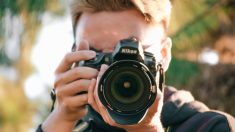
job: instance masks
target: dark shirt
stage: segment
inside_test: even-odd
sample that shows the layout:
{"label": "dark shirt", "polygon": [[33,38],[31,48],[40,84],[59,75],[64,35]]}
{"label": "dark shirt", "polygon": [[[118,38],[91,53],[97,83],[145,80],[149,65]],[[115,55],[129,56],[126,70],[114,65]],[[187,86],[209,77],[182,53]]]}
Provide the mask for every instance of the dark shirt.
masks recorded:
{"label": "dark shirt", "polygon": [[[167,132],[188,132],[186,131],[192,132],[196,131],[203,132],[235,132],[235,119],[231,116],[225,113],[218,111],[210,110],[207,106],[200,102],[195,100],[192,95],[188,92],[183,90],[177,90],[172,87],[164,87],[164,102],[162,111],[161,116],[161,120],[162,124]],[[83,118],[78,123],[74,131],[95,132],[124,132],[125,130],[115,127],[109,125],[103,121],[102,117],[89,106],[88,107],[88,114]]]}

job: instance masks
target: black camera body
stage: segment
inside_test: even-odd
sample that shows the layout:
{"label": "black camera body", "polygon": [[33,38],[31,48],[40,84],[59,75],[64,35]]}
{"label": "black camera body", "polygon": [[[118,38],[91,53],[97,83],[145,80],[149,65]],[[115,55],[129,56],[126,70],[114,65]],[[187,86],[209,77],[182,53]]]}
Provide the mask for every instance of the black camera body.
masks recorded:
{"label": "black camera body", "polygon": [[147,112],[149,107],[153,104],[157,94],[157,86],[155,81],[156,73],[157,73],[156,66],[156,62],[153,54],[147,52],[143,52],[142,45],[136,39],[132,38],[133,39],[124,39],[120,41],[117,45],[113,53],[102,53],[98,52],[95,58],[91,60],[85,61],[83,65],[86,66],[98,69],[100,68],[102,64],[106,64],[110,66],[104,73],[101,78],[98,85],[98,94],[99,98],[102,103],[107,109],[110,116],[116,123],[126,125],[135,124],[140,122],[143,118]]}

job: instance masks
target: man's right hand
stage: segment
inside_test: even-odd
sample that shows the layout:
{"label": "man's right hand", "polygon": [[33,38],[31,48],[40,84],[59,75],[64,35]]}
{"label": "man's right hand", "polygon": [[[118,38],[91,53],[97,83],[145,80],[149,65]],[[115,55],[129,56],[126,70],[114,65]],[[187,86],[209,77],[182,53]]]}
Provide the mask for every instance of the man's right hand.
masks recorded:
{"label": "man's right hand", "polygon": [[[57,68],[55,72],[56,78],[54,86],[56,93],[56,104],[55,108],[52,113],[51,113],[43,124],[41,128],[45,131],[57,131],[55,132],[64,131],[71,131],[76,123],[76,121],[82,118],[87,112],[85,105],[88,104],[88,96],[87,92],[91,83],[92,78],[96,78],[98,74],[98,70],[88,67],[77,67],[71,68],[74,63],[77,62],[94,58],[96,54],[94,51],[90,51],[88,43],[86,41],[82,41],[76,51],[72,52],[66,54],[62,61]],[[86,92],[87,93],[82,94],[78,94],[82,92]]]}

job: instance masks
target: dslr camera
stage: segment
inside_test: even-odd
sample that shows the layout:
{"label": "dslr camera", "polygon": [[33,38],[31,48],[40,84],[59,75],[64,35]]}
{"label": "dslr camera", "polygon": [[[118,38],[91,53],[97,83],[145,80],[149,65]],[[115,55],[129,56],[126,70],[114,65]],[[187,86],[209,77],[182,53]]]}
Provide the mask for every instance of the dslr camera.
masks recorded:
{"label": "dslr camera", "polygon": [[109,67],[102,76],[99,82],[98,87],[98,96],[103,105],[105,106],[110,116],[116,123],[126,125],[134,124],[138,123],[143,119],[149,108],[153,103],[156,97],[157,93],[157,86],[155,80],[156,75],[157,71],[156,66],[156,62],[154,57],[152,53],[147,52],[143,52],[142,45],[134,38],[129,39],[124,39],[119,41],[115,48],[114,52],[110,53],[105,53],[97,52],[96,57],[90,60],[84,61],[83,66],[86,66],[99,69],[103,63],[109,65]]}

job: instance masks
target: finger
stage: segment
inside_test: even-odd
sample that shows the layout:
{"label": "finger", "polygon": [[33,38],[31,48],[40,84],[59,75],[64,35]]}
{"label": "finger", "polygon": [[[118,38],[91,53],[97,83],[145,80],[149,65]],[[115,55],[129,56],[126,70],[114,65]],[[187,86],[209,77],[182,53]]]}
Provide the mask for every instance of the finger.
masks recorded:
{"label": "finger", "polygon": [[101,102],[98,97],[96,93],[94,96],[95,102],[96,102],[99,113],[101,115],[105,122],[109,124],[110,125],[114,126],[115,122],[114,124],[114,120],[113,122],[110,116],[109,118],[109,112],[108,114],[107,110]]}
{"label": "finger", "polygon": [[72,64],[75,62],[77,62],[83,60],[88,60],[94,58],[96,55],[97,54],[93,51],[88,50],[84,50],[82,51],[70,52],[65,55],[65,56],[57,68],[55,72],[57,74],[62,73],[66,71],[71,68]]}
{"label": "finger", "polygon": [[150,123],[153,119],[154,118],[155,120],[159,120],[160,118],[160,116],[162,108],[163,102],[163,98],[162,94],[160,90],[159,89],[156,97],[156,98],[154,102],[149,108],[145,118],[142,123]]}
{"label": "finger", "polygon": [[94,99],[98,107],[98,110],[102,113],[100,109],[102,108],[102,112],[104,108],[105,110],[105,108],[101,102],[100,101],[98,95],[98,86],[100,79],[104,73],[108,68],[108,66],[104,64],[102,64],[99,72],[97,78],[97,80],[98,84],[97,82],[95,88],[93,92]]}
{"label": "finger", "polygon": [[[93,78],[90,86],[88,90],[88,102],[92,107],[94,109],[103,117],[104,121],[110,124],[112,124],[113,122],[114,125],[114,121],[110,120],[110,116],[109,118],[108,113],[107,111],[101,103],[100,101],[97,102],[95,99],[95,97],[93,93],[94,93],[95,88],[96,84],[96,80],[94,79]],[[98,108],[98,104],[99,103],[100,108],[99,106]],[[110,123],[111,121],[112,123]]]}
{"label": "finger", "polygon": [[92,79],[90,85],[88,89],[88,104],[90,104],[94,110],[98,112],[99,114],[100,112],[98,108],[97,104],[94,98],[94,94],[93,94],[95,89],[96,83],[96,79]]}
{"label": "finger", "polygon": [[94,92],[96,85],[96,80],[94,79],[93,78],[90,86],[88,90],[88,104],[90,104],[95,111],[96,111],[101,115],[105,122],[109,122],[107,120],[107,118],[104,113],[104,112],[103,108],[101,112],[100,109],[98,106],[97,101],[96,101],[94,96]]}
{"label": "finger", "polygon": [[97,96],[98,101],[99,100],[98,95],[98,85],[100,80],[100,79],[104,73],[108,68],[108,66],[104,64],[102,64],[99,72],[97,77],[97,81],[98,83],[96,83],[96,86],[94,91],[93,92],[95,93],[93,93],[95,96],[95,100]]}
{"label": "finger", "polygon": [[[109,125],[113,125],[114,124],[114,120],[113,122],[111,118],[110,118],[108,113],[106,109],[102,103],[101,102],[98,96],[98,83],[96,83],[96,86],[94,92],[94,98],[98,108],[98,110],[100,113],[100,114],[106,123],[111,124]],[[104,64],[101,66],[101,67],[100,71],[97,77],[97,82],[101,81],[100,80],[100,79],[106,70],[107,70],[108,66]]]}
{"label": "finger", "polygon": [[108,65],[104,64],[102,64],[98,75],[97,78],[97,82],[101,81],[100,80],[100,79],[106,70],[108,69]]}
{"label": "finger", "polygon": [[157,95],[153,104],[150,106],[149,111],[148,113],[152,115],[157,114],[155,113],[160,113],[161,111],[161,109],[159,109],[163,106],[160,106],[163,100],[162,92],[158,89],[157,91]]}
{"label": "finger", "polygon": [[69,110],[75,111],[75,110],[79,109],[79,108],[84,106],[84,105],[88,104],[88,94],[82,94],[80,95],[68,97],[63,101],[63,106],[69,108]]}
{"label": "finger", "polygon": [[75,68],[74,68],[70,70],[63,73],[62,73],[56,77],[55,84],[55,88],[60,85],[69,83],[81,78],[86,79],[94,78],[97,77],[98,73],[98,70],[94,69],[95,68],[85,67],[77,67]]}
{"label": "finger", "polygon": [[86,79],[80,79],[82,80],[78,80],[71,83],[63,86],[56,89],[56,95],[59,99],[63,98],[67,96],[73,96],[84,91],[88,91],[88,87],[89,87],[91,81]]}

